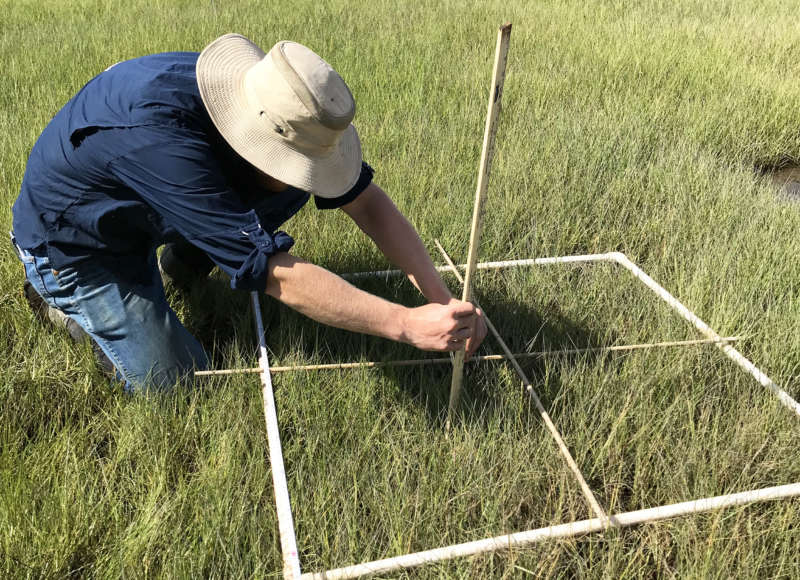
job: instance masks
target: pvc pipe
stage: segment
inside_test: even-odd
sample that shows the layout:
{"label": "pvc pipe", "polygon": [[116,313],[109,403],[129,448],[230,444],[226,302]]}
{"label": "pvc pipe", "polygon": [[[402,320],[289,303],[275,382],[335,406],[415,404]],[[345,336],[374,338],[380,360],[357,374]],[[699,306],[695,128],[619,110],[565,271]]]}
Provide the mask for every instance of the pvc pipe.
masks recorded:
{"label": "pvc pipe", "polygon": [[[610,254],[614,261],[628,269],[632,274],[652,290],[685,319],[691,323],[703,334],[709,338],[719,339],[719,335],[695,314],[687,308],[672,295],[637,266],[622,253],[616,252]],[[800,404],[776,384],[762,371],[730,345],[721,342],[717,345],[728,357],[757,380],[760,384],[773,392],[784,405],[800,416]]]}
{"label": "pvc pipe", "polygon": [[[285,578],[326,579],[351,578],[421,565],[426,563],[523,546],[549,539],[568,537],[599,531],[611,527],[623,527],[755,502],[791,497],[800,495],[800,483],[755,490],[629,512],[608,517],[602,517],[470,542],[347,567],[320,573],[306,573],[301,575],[283,462],[261,314],[257,293],[252,292],[253,306],[260,351],[259,367],[262,377],[265,416],[283,557]],[[477,269],[493,269],[534,265],[612,261],[625,267],[707,337],[711,343],[716,343],[723,352],[764,386],[770,389],[784,405],[800,416],[800,404],[778,386],[762,371],[729,344],[734,337],[724,339],[632,262],[622,252],[477,263]],[[342,276],[349,279],[379,276],[387,277],[403,275],[401,270],[387,270],[375,272],[362,272]],[[438,266],[437,271],[458,271],[450,266]],[[296,370],[292,367],[279,367],[283,370]],[[238,368],[223,372],[238,372]],[[532,392],[535,403],[539,398]],[[612,350],[620,347],[603,347]]]}
{"label": "pvc pipe", "polygon": [[[717,334],[703,321],[676,299],[672,295],[645,273],[622,252],[611,252],[610,253],[541,258],[486,262],[477,264],[477,269],[495,269],[536,265],[609,261],[615,262],[623,266],[658,295],[684,318],[695,326],[701,333],[710,338],[718,338]],[[800,417],[800,404],[776,384],[759,368],[730,345],[721,344],[720,348],[728,357],[757,380],[763,386],[772,391],[785,406]],[[393,277],[405,274],[400,270],[384,270],[371,272],[361,272],[342,275],[349,280],[369,277]],[[449,266],[436,266],[438,272],[451,271]],[[458,268],[464,269],[466,265],[459,265]]]}
{"label": "pvc pipe", "polygon": [[[554,439],[568,466],[573,473],[585,498],[591,509],[599,519],[607,521],[607,517],[604,511],[600,506],[568,449],[561,436],[541,402],[530,381],[503,339],[484,310],[485,322],[523,382],[526,393],[534,402],[548,430]],[[435,240],[436,245],[460,282],[464,283],[463,279],[447,253],[439,242]],[[475,305],[480,308],[478,301],[474,300]]]}
{"label": "pvc pipe", "polygon": [[[560,350],[514,353],[515,358],[543,358],[549,356],[558,356],[575,354],[630,351],[657,348],[700,345],[739,341],[742,337],[732,336],[719,339],[700,339],[621,345]],[[448,357],[439,358],[401,360],[387,361],[372,361],[318,364],[293,366],[274,366],[270,368],[271,374],[285,372],[327,370],[342,370],[358,368],[373,368],[417,366],[452,363],[452,359]],[[194,376],[207,376],[261,373],[261,367],[248,368],[196,371]],[[509,358],[504,354],[474,356],[466,363],[505,360]]]}
{"label": "pvc pipe", "polygon": [[274,398],[258,292],[252,291],[251,300],[259,344],[259,362],[261,373],[262,391],[269,452],[279,531],[283,563],[283,576],[285,580],[294,580],[300,577],[301,573],[293,521],[284,465],[275,403]]}
{"label": "pvc pipe", "polygon": [[342,580],[370,574],[377,574],[455,558],[522,547],[547,540],[571,537],[605,530],[610,521],[611,527],[620,528],[682,516],[752,503],[791,497],[800,495],[800,483],[784,485],[689,501],[613,515],[608,520],[596,518],[505,535],[369,562],[322,572],[302,574],[301,580]]}

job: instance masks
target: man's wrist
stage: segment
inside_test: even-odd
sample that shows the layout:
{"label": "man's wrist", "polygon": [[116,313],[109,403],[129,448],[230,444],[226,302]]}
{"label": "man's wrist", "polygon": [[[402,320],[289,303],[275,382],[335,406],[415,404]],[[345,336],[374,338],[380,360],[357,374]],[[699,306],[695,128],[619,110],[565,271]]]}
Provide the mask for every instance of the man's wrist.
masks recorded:
{"label": "man's wrist", "polygon": [[390,321],[387,328],[387,337],[394,341],[407,343],[409,335],[407,325],[409,308],[403,306],[398,304],[392,304],[392,310],[390,314]]}
{"label": "man's wrist", "polygon": [[444,289],[426,297],[430,303],[439,303],[437,304],[447,305],[455,299],[448,290]]}

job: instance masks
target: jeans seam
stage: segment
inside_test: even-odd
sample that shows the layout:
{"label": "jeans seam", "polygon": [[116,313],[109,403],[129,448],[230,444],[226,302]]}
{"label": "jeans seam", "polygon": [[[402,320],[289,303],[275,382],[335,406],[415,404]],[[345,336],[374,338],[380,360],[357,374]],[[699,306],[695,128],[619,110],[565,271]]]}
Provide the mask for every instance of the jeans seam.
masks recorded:
{"label": "jeans seam", "polygon": [[[44,278],[38,268],[36,262],[30,262],[35,273],[37,280],[39,284],[39,287],[34,286],[37,292],[41,291],[45,294],[51,298],[54,303],[56,302],[55,298],[52,294],[47,288]],[[26,272],[26,278],[27,276],[27,270]]]}
{"label": "jeans seam", "polygon": [[[58,271],[52,268],[50,268],[55,283],[62,292],[62,293],[69,294],[71,297],[60,300],[62,302],[67,302],[68,306],[77,308],[77,304],[74,298],[74,291],[70,292],[67,288],[64,287],[59,279],[59,275],[63,273],[65,270]],[[57,301],[53,295],[54,302]],[[63,308],[59,305],[60,308],[63,312]],[[77,285],[77,279],[76,281],[76,287]],[[81,313],[82,317],[84,315]]]}

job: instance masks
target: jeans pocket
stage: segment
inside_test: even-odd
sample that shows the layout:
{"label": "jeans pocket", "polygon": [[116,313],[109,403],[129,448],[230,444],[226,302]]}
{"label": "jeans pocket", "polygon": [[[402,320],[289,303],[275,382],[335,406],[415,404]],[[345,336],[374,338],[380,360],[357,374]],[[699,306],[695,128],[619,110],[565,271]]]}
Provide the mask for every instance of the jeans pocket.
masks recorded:
{"label": "jeans pocket", "polygon": [[51,271],[54,281],[62,292],[70,294],[74,292],[77,286],[77,270],[72,267],[66,267],[59,270],[51,269]]}

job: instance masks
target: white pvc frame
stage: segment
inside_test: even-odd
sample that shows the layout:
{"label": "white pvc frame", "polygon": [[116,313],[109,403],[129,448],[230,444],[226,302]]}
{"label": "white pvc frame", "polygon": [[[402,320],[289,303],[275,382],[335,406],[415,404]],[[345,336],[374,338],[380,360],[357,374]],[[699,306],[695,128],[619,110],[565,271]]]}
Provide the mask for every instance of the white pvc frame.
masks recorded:
{"label": "white pvc frame", "polygon": [[[796,483],[695,500],[557,525],[460,544],[319,572],[301,574],[284,466],[258,294],[253,292],[252,302],[260,350],[260,366],[265,415],[283,561],[284,579],[302,579],[333,580],[387,572],[460,557],[517,548],[550,539],[570,537],[690,514],[770,500],[800,496],[800,483]],[[775,395],[782,404],[800,416],[800,404],[776,384],[762,371],[623,254],[619,252],[610,253],[479,263],[477,269],[494,269],[534,265],[609,262],[623,266],[707,338],[712,340],[723,353]],[[350,274],[344,277],[352,279],[368,277],[391,277],[403,275],[398,269]],[[438,271],[449,271],[449,266],[440,266]],[[583,479],[578,471],[576,477]]]}

